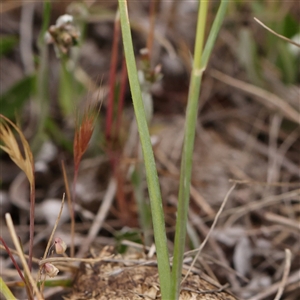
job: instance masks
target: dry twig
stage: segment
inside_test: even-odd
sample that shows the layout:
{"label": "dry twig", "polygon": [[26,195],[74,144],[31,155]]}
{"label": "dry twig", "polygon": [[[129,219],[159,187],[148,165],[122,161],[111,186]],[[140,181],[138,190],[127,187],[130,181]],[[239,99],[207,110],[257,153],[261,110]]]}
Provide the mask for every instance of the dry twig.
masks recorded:
{"label": "dry twig", "polygon": [[290,271],[291,263],[291,252],[289,249],[285,249],[285,254],[286,256],[285,261],[285,265],[282,279],[280,283],[278,291],[274,299],[275,300],[280,300],[280,299],[282,295],[287,282],[287,279]]}
{"label": "dry twig", "polygon": [[[236,184],[234,184],[227,193],[221,205],[219,210],[216,215],[214,219],[214,221],[209,231],[204,240],[200,246],[196,255],[191,265],[191,268],[195,265],[196,261],[197,261],[200,254],[207,242],[211,234],[214,229],[221,214],[228,200],[231,193],[234,189],[236,186]],[[182,283],[185,281],[188,276],[190,272],[190,268],[182,281]]]}
{"label": "dry twig", "polygon": [[263,27],[273,34],[282,39],[285,41],[286,41],[300,48],[300,44],[297,43],[292,40],[287,38],[284,36],[277,33],[271,29],[259,20],[258,19],[254,17],[254,20],[258,23]]}
{"label": "dry twig", "polygon": [[300,114],[292,107],[282,99],[276,95],[256,86],[253,85],[234,78],[216,70],[212,70],[210,73],[211,76],[229,85],[239,89],[250,94],[254,95],[259,102],[273,109],[275,109],[282,113],[286,118],[300,125]]}
{"label": "dry twig", "polygon": [[116,181],[112,178],[111,178],[105,195],[102,204],[99,208],[98,212],[91,227],[87,236],[83,242],[81,247],[77,255],[78,257],[83,256],[86,251],[87,251],[89,246],[96,236],[102,226],[103,223],[112,204],[116,191]]}

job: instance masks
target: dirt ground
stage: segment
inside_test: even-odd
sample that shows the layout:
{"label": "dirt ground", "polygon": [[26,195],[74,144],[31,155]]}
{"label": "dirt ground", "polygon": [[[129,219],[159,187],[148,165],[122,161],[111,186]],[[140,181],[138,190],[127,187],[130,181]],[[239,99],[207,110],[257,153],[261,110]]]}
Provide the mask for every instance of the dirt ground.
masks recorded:
{"label": "dirt ground", "polygon": [[[194,152],[184,271],[186,273],[202,242],[210,234],[187,281],[192,286],[184,285],[181,299],[276,299],[297,300],[300,294],[300,137],[300,55],[280,51],[290,51],[285,42],[281,41],[254,21],[253,16],[268,24],[293,31],[294,24],[300,24],[300,6],[294,1],[271,2],[267,1],[239,1],[230,5],[202,82]],[[64,89],[60,62],[52,44],[47,45],[47,59],[43,58],[38,42],[44,16],[42,1],[25,2],[3,1],[1,8],[0,36],[15,36],[18,40],[12,48],[0,57],[0,69],[1,113],[10,112],[13,121],[18,121],[27,139],[34,147],[36,186],[36,221],[34,247],[34,257],[40,259],[43,255],[58,214],[65,187],[62,169],[63,160],[71,188],[74,172],[72,146],[76,124],[76,114],[80,114],[89,102],[100,108],[92,138],[81,162],[76,185],[76,221],[74,242],[76,257],[96,259],[92,262],[61,262],[56,265],[60,271],[55,279],[74,280],[71,284],[45,288],[44,299],[160,299],[159,288],[151,228],[143,233],[138,198],[148,205],[149,201],[136,125],[128,83],[124,95],[124,103],[119,120],[115,106],[112,125],[115,131],[107,135],[110,90],[116,1],[84,1],[80,4],[70,1],[52,2],[50,25],[65,13],[73,14],[81,20],[76,26],[81,29],[80,42],[72,51],[74,62],[74,77],[79,89]],[[162,77],[149,86],[150,108],[149,125],[161,188],[170,253],[173,249],[181,155],[184,135],[185,113],[197,17],[197,1],[161,1],[154,5],[155,14],[151,14],[151,1],[129,1],[129,12],[135,49],[139,68],[143,71],[143,56],[138,52],[149,44],[151,29],[151,15],[155,19],[153,42],[150,58],[151,70],[160,64]],[[5,212],[11,214],[26,254],[28,250],[29,187],[25,176],[5,153],[1,151],[0,164],[0,190],[1,236],[10,248],[14,248],[4,218]],[[38,85],[23,102],[22,94],[28,87],[16,87],[17,83],[33,74],[41,75],[40,70],[45,60],[47,69],[46,98],[44,102],[37,102]],[[26,299],[23,288],[18,287],[19,276],[5,250],[0,250],[0,273],[19,299]],[[71,242],[69,213],[66,205],[55,233],[68,245],[68,256]],[[122,40],[118,40],[116,67],[115,91],[120,94],[123,68]],[[70,112],[64,110],[62,93],[73,95]],[[219,3],[212,1],[208,16],[210,27]],[[224,211],[219,216],[218,211],[232,186]],[[42,116],[37,107],[42,103],[47,106],[47,113]],[[218,216],[214,229],[209,230]],[[120,296],[119,290],[124,290],[125,294]],[[100,262],[96,260],[100,257],[106,257]],[[34,273],[39,269],[34,263]]]}

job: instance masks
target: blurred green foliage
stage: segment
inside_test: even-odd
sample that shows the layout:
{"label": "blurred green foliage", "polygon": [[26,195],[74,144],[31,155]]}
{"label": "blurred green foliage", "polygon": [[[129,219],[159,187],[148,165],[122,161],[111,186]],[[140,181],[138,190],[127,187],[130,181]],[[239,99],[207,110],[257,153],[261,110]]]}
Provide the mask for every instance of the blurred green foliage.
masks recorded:
{"label": "blurred green foliage", "polygon": [[13,48],[17,45],[18,41],[18,38],[15,36],[9,35],[5,35],[7,36],[1,36],[0,39],[0,57],[4,55],[9,53],[9,52],[13,50]]}
{"label": "blurred green foliage", "polygon": [[33,76],[28,76],[23,78],[10,88],[10,89],[0,96],[0,112],[4,115],[10,119],[14,119],[15,116],[20,114],[23,106],[25,102],[29,99],[32,94],[34,93],[35,87],[36,75],[31,75]]}

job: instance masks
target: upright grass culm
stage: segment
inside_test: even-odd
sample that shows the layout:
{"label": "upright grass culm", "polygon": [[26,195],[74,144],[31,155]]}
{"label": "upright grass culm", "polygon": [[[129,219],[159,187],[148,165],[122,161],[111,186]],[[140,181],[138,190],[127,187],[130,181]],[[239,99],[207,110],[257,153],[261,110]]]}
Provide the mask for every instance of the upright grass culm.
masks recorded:
{"label": "upright grass culm", "polygon": [[208,1],[199,1],[200,7],[199,7],[194,57],[193,69],[191,75],[186,116],[184,145],[181,164],[180,184],[178,202],[178,211],[176,224],[175,241],[172,274],[170,271],[166,236],[161,196],[156,168],[143,104],[141,91],[137,73],[127,8],[127,1],[119,0],[119,4],[122,33],[125,54],[133,102],[143,153],[150,199],[157,256],[160,283],[162,299],[178,299],[180,291],[180,287],[182,266],[185,243],[187,218],[189,201],[191,176],[192,160],[196,124],[197,120],[198,104],[202,76],[207,64],[226,11],[228,1],[222,1],[215,19],[204,49],[202,54],[204,39]]}
{"label": "upright grass culm", "polygon": [[153,223],[154,235],[157,253],[158,267],[162,299],[170,299],[169,295],[170,291],[170,274],[169,256],[167,246],[167,241],[161,195],[156,167],[146,118],[142,97],[135,59],[128,15],[127,5],[127,1],[119,0],[119,6],[122,34],[128,75],[137,123],[143,154],[145,165],[151,207]]}
{"label": "upright grass culm", "polygon": [[40,32],[38,40],[39,58],[39,63],[37,71],[36,82],[35,102],[38,110],[38,122],[37,131],[31,143],[32,148],[34,153],[38,151],[42,142],[44,138],[44,131],[49,112],[49,102],[50,104],[49,95],[48,81],[49,77],[49,59],[48,46],[45,41],[45,35],[49,26],[50,20],[51,9],[51,5],[50,1],[44,1],[43,6],[43,21],[42,28]]}
{"label": "upright grass culm", "polygon": [[208,1],[199,1],[198,17],[194,55],[194,59],[190,82],[185,123],[185,131],[183,151],[181,161],[180,182],[178,200],[177,215],[173,261],[172,274],[172,283],[171,299],[177,299],[180,291],[181,274],[186,235],[186,231],[187,217],[190,193],[190,188],[193,150],[196,124],[198,111],[198,103],[202,76],[204,69],[201,69],[201,60],[204,41],[207,11],[208,9]]}
{"label": "upright grass culm", "polygon": [[204,41],[205,28],[208,5],[208,1],[199,1],[200,7],[199,6],[197,25],[195,46],[193,67],[191,75],[189,90],[185,124],[185,134],[182,158],[181,162],[180,181],[178,200],[177,216],[175,238],[171,284],[171,299],[178,299],[180,291],[180,287],[183,257],[185,245],[186,229],[190,192],[190,188],[192,165],[192,157],[193,153],[195,132],[198,112],[198,103],[202,78],[202,76],[205,70],[217,36],[223,20],[224,19],[228,2],[223,0],[219,8],[204,49],[203,54],[202,52]]}

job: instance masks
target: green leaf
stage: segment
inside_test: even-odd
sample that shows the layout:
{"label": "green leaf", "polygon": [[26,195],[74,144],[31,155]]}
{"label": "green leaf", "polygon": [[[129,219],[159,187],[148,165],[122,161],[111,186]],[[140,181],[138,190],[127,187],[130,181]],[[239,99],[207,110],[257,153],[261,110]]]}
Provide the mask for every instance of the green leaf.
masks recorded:
{"label": "green leaf", "polygon": [[38,45],[40,49],[44,44],[45,43],[44,40],[45,34],[48,29],[50,23],[51,9],[51,2],[49,1],[44,1],[43,12],[43,21],[42,26],[38,39]]}
{"label": "green leaf", "polygon": [[8,35],[6,36],[1,36],[0,39],[0,57],[10,52],[18,42],[18,38],[15,36]]}
{"label": "green leaf", "polygon": [[168,251],[164,217],[161,194],[155,162],[154,156],[151,143],[149,131],[145,113],[140,84],[138,76],[135,58],[130,27],[130,22],[127,7],[127,1],[119,0],[120,19],[124,49],[129,80],[133,103],[143,153],[151,207],[155,242],[157,253],[158,269],[162,299],[170,299],[169,295],[171,284],[171,276]]}
{"label": "green leaf", "polygon": [[28,76],[19,81],[6,92],[2,95],[0,97],[0,112],[4,115],[10,119],[14,118],[15,114],[20,111],[20,110],[25,102],[30,96],[34,91],[35,85],[35,81],[36,75],[31,75],[33,76]]}
{"label": "green leaf", "polygon": [[143,244],[143,242],[141,238],[141,232],[138,230],[134,229],[130,229],[125,231],[123,230],[116,233],[115,236],[117,243],[117,252],[121,254],[126,252],[127,248],[127,246],[123,245],[122,242],[123,241],[125,240],[140,244]]}
{"label": "green leaf", "polygon": [[56,144],[58,145],[69,152],[69,153],[73,153],[73,144],[71,140],[65,136],[63,132],[59,126],[58,126],[50,117],[45,120],[45,128],[47,133],[55,143]]}
{"label": "green leaf", "polygon": [[288,13],[284,19],[283,31],[283,35],[288,38],[291,38],[298,33],[299,33],[300,28],[299,26],[299,22],[298,22],[289,14]]}
{"label": "green leaf", "polygon": [[228,1],[222,0],[212,26],[204,48],[203,47],[207,11],[208,7],[208,2],[204,1],[199,1],[200,7],[198,11],[198,15],[195,46],[193,68],[191,75],[188,98],[188,103],[186,111],[185,128],[185,133],[183,151],[181,161],[180,182],[178,198],[176,226],[172,272],[171,277],[171,295],[170,299],[178,299],[180,292],[180,286],[182,275],[182,265],[185,246],[187,219],[190,195],[190,189],[192,165],[192,160],[198,111],[198,105],[202,76],[208,62],[227,9]]}
{"label": "green leaf", "polygon": [[69,116],[74,113],[75,109],[76,108],[81,97],[85,91],[85,88],[82,83],[78,81],[75,77],[74,73],[75,71],[75,66],[70,70],[68,67],[68,59],[64,57],[61,60],[60,80],[59,85],[59,104],[62,112],[64,116]]}
{"label": "green leaf", "polygon": [[11,300],[16,300],[16,299],[10,290],[7,286],[5,282],[3,280],[1,276],[0,278],[0,293],[6,298],[4,299]]}

